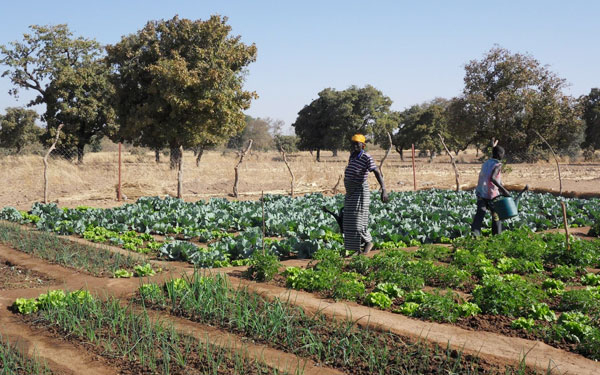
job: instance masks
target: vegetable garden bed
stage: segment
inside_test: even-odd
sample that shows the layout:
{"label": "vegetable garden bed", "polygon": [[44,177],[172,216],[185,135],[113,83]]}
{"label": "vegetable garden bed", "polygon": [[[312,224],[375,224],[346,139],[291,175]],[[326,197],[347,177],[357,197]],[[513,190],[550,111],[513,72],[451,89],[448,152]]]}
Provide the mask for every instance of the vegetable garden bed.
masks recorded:
{"label": "vegetable garden bed", "polygon": [[[143,197],[135,203],[109,209],[82,207],[74,209],[61,209],[53,204],[35,204],[29,213],[6,207],[0,213],[1,219],[34,225],[39,229],[60,234],[76,234],[91,241],[116,245],[129,250],[167,259],[188,261],[199,267],[218,267],[242,264],[255,250],[263,248],[262,223],[262,203],[258,201],[230,201],[218,199],[188,203],[173,198]],[[468,234],[475,209],[474,193],[462,191],[428,190],[415,192],[391,192],[389,203],[383,204],[372,194],[370,229],[377,248],[411,246],[423,243],[444,242]],[[309,194],[301,197],[268,196],[264,198],[266,236],[278,238],[265,240],[265,247],[281,257],[292,255],[301,258],[309,258],[319,249],[343,250],[343,241],[334,218],[323,212],[322,206],[337,211],[343,204],[343,195],[328,197],[318,194]],[[513,229],[526,226],[535,231],[557,227],[561,222],[560,200],[567,204],[569,220],[575,226],[592,225],[595,217],[600,217],[600,199],[557,198],[549,194],[527,193],[521,200],[521,215],[506,222],[506,228]],[[207,247],[200,247],[190,241],[209,243]],[[157,240],[155,235],[167,236],[166,241]]]}
{"label": "vegetable garden bed", "polygon": [[354,374],[379,374],[412,373],[445,374],[449,372],[478,374],[523,373],[532,372],[522,367],[498,367],[472,356],[464,355],[454,350],[429,345],[390,333],[384,333],[356,326],[352,320],[330,320],[320,314],[308,315],[301,309],[278,299],[268,300],[243,288],[233,289],[225,276],[205,277],[195,272],[193,276],[169,280],[164,284],[145,284],[140,287],[137,303],[200,323],[221,327],[253,341],[257,341],[337,369]]}
{"label": "vegetable garden bed", "polygon": [[122,255],[102,248],[81,244],[59,237],[53,233],[46,233],[24,229],[17,225],[0,221],[0,242],[26,253],[60,265],[84,271],[95,276],[114,276],[117,270],[130,270],[134,272],[136,267],[145,267],[145,260],[137,256]]}
{"label": "vegetable garden bed", "polygon": [[579,353],[591,359],[600,360],[600,274],[589,272],[589,267],[599,268],[600,262],[600,241],[588,241],[571,238],[570,249],[566,248],[563,234],[538,234],[522,229],[487,238],[466,237],[455,240],[452,247],[425,245],[412,254],[402,250],[387,250],[371,257],[357,256],[345,262],[337,253],[330,251],[319,251],[308,268],[288,267],[275,281],[292,288],[315,292],[326,298],[350,300],[420,319],[452,323],[466,328],[483,329],[503,334],[544,341],[553,346]]}
{"label": "vegetable garden bed", "polygon": [[278,371],[246,358],[241,354],[224,350],[208,342],[196,339],[178,332],[166,322],[153,321],[144,313],[135,312],[129,307],[123,306],[118,299],[98,300],[85,290],[66,292],[62,290],[52,290],[36,298],[16,300],[13,306],[14,311],[23,315],[23,319],[30,324],[46,329],[59,337],[66,337],[70,340],[85,344],[86,349],[107,359],[123,373],[132,374],[213,374],[278,374]]}

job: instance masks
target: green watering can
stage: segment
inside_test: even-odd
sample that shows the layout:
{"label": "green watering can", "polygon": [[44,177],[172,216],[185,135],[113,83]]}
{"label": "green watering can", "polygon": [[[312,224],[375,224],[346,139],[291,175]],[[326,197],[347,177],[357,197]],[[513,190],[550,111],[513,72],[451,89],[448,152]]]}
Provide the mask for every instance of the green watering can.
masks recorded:
{"label": "green watering can", "polygon": [[524,189],[519,193],[515,199],[511,197],[500,196],[494,199],[492,203],[494,210],[498,215],[501,220],[505,220],[509,219],[518,215],[518,207],[517,209],[518,202],[522,194],[530,188],[527,184]]}

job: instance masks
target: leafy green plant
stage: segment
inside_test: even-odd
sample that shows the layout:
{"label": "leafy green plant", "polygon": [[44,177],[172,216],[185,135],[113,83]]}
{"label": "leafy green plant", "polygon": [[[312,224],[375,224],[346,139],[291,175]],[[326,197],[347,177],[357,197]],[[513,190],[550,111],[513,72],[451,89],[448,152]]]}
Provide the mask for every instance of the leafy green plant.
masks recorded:
{"label": "leafy green plant", "polygon": [[551,322],[556,320],[556,315],[549,307],[546,303],[539,303],[537,304],[533,304],[530,308],[528,312],[527,317],[536,320],[542,320],[546,321]]}
{"label": "leafy green plant", "polygon": [[556,265],[552,270],[552,276],[557,279],[564,281],[569,280],[576,277],[576,270],[574,266],[562,265]]}
{"label": "leafy green plant", "polygon": [[35,312],[38,311],[38,304],[35,298],[17,298],[15,302],[13,304],[13,308],[17,311],[22,314],[30,314]]}
{"label": "leafy green plant", "polygon": [[113,272],[113,277],[116,278],[129,278],[133,276],[133,273],[125,269],[118,269]]}
{"label": "leafy green plant", "polygon": [[478,315],[481,311],[481,310],[477,304],[470,302],[466,302],[464,303],[459,305],[459,308],[460,316],[465,317],[474,316]]}
{"label": "leafy green plant", "polygon": [[157,273],[156,272],[152,267],[153,266],[149,263],[144,264],[146,265],[138,265],[134,266],[134,274],[136,277],[153,276]]}
{"label": "leafy green plant", "polygon": [[282,266],[277,255],[274,254],[269,251],[261,252],[263,251],[255,251],[250,258],[249,263],[250,265],[245,274],[251,279],[263,282],[272,280],[277,273],[280,267]]}
{"label": "leafy green plant", "polygon": [[535,285],[530,283],[517,276],[515,277],[488,276],[483,278],[482,284],[477,286],[473,291],[473,301],[481,308],[484,313],[505,315],[512,316],[522,316],[531,305],[541,302],[545,297],[545,293]]}
{"label": "leafy green plant", "polygon": [[388,283],[381,283],[377,285],[374,291],[377,292],[381,292],[385,294],[392,299],[394,299],[400,297],[404,294],[403,290],[397,285],[396,284],[387,282]]}
{"label": "leafy green plant", "polygon": [[581,277],[581,282],[583,285],[592,286],[600,286],[600,275],[592,273],[587,273]]}
{"label": "leafy green plant", "polygon": [[367,304],[372,306],[376,306],[382,309],[386,309],[390,307],[392,303],[392,299],[388,296],[385,294],[381,292],[371,292],[365,297],[365,301]]}
{"label": "leafy green plant", "polygon": [[356,274],[347,272],[341,274],[335,281],[332,290],[331,294],[334,299],[342,299],[347,300],[354,301],[358,299],[364,295],[365,291],[365,286],[363,282],[356,278]]}
{"label": "leafy green plant", "polygon": [[548,278],[549,279],[544,280],[542,284],[542,288],[551,296],[557,296],[563,294],[564,290],[564,284],[565,283],[560,280]]}
{"label": "leafy green plant", "polygon": [[530,331],[535,327],[535,323],[534,319],[530,318],[520,317],[512,321],[511,326],[512,328],[517,329],[521,329],[526,331]]}
{"label": "leafy green plant", "polygon": [[403,314],[409,316],[414,316],[417,312],[419,308],[419,304],[415,302],[406,302],[401,305],[399,310],[398,311]]}

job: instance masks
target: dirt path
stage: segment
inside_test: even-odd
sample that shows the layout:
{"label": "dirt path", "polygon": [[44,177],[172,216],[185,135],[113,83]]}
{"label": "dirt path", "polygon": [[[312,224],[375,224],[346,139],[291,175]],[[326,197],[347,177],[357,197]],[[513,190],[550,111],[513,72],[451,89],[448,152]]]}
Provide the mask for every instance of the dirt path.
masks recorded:
{"label": "dirt path", "polygon": [[[452,348],[480,357],[497,364],[516,364],[526,354],[526,364],[530,367],[545,372],[550,364],[561,373],[588,375],[600,373],[600,364],[576,354],[563,351],[549,346],[541,342],[505,336],[488,332],[467,330],[450,325],[426,322],[348,302],[333,302],[321,299],[309,293],[291,290],[268,284],[259,284],[236,277],[231,277],[231,285],[235,287],[246,287],[269,298],[280,298],[303,308],[308,312],[320,312],[333,319],[337,319],[350,317],[362,326],[368,326],[417,339],[426,339],[443,347],[450,343]],[[108,293],[120,298],[126,298],[132,295],[140,284],[140,279],[117,279],[97,278],[58,266],[49,264],[42,260],[4,246],[0,245],[0,256],[19,266],[43,273],[57,280],[64,288],[73,289],[85,288],[100,295]],[[0,291],[0,320],[11,314],[6,308],[18,297],[34,297],[48,288]],[[156,283],[184,273],[191,274],[193,270],[187,267],[170,266],[170,272],[164,272],[152,278]],[[276,363],[280,359],[290,355],[271,349],[262,353],[274,356],[270,363]],[[203,330],[197,323],[181,322],[186,330],[193,326],[197,333]],[[210,270],[214,273],[228,273],[242,267]],[[290,260],[288,265],[299,265],[306,264],[308,260]],[[169,320],[176,320],[169,316]],[[4,334],[2,327],[0,333]]]}

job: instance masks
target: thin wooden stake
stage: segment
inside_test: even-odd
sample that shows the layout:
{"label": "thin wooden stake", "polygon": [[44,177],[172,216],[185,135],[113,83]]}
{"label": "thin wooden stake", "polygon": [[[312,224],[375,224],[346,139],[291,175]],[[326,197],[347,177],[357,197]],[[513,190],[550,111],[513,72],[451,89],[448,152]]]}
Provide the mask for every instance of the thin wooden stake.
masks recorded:
{"label": "thin wooden stake", "polygon": [[244,158],[251,148],[253,141],[254,140],[250,139],[247,146],[246,150],[245,150],[241,153],[240,158],[237,164],[234,169],[235,171],[235,177],[233,189],[233,194],[235,198],[238,198],[238,191],[237,184],[238,186],[239,176],[238,169]]}
{"label": "thin wooden stake", "polygon": [[414,189],[416,192],[417,188],[416,178],[415,165],[415,148],[413,143],[412,145],[412,159],[413,177]]}
{"label": "thin wooden stake", "polygon": [[379,170],[382,176],[383,176],[383,172],[382,167],[392,148],[393,147],[392,142],[392,138],[390,133],[388,132],[386,132],[388,137],[389,143],[390,144],[388,149],[387,149],[385,154],[381,161],[380,160]]}
{"label": "thin wooden stake", "polygon": [[569,234],[569,229],[567,219],[567,213],[566,206],[564,202],[565,201],[561,201],[562,210],[563,214],[563,221],[565,232],[565,238],[566,246],[567,250],[570,250],[570,246],[569,239],[570,235]]}
{"label": "thin wooden stake", "polygon": [[456,191],[460,191],[459,173],[456,165],[454,156],[451,153],[445,143],[443,138],[441,134],[437,133],[447,153],[450,158],[455,174],[456,184]]}
{"label": "thin wooden stake", "polygon": [[290,195],[293,199],[294,195],[294,186],[295,178],[290,166],[289,165],[286,156],[285,152],[282,146],[280,146],[280,151],[282,155],[283,160],[289,172],[291,177],[290,188]]}
{"label": "thin wooden stake", "polygon": [[332,190],[332,194],[337,194],[339,185],[342,180],[343,176],[344,175],[340,174],[337,182],[333,188]]}
{"label": "thin wooden stake", "polygon": [[261,191],[261,195],[262,213],[262,244],[263,256],[265,253],[265,235],[266,231],[265,222],[265,217],[264,198],[264,191]]}
{"label": "thin wooden stake", "polygon": [[562,181],[561,176],[560,167],[557,155],[556,154],[553,149],[543,136],[538,132],[534,130],[534,131],[542,140],[548,147],[550,150],[555,160],[557,166],[559,183],[559,194],[562,194]]}
{"label": "thin wooden stake", "polygon": [[178,181],[177,194],[177,198],[182,199],[183,195],[183,154],[184,150],[182,145],[179,148],[179,154],[180,154],[178,166]]}
{"label": "thin wooden stake", "polygon": [[51,152],[55,149],[57,142],[59,138],[60,131],[63,126],[63,124],[61,124],[57,127],[55,139],[53,143],[45,155],[43,159],[44,167],[44,203],[47,204],[48,202],[48,179],[47,174],[48,164],[47,159]]}
{"label": "thin wooden stake", "polygon": [[117,199],[120,203],[121,199],[121,174],[122,162],[121,164],[122,158],[121,160],[122,154],[122,144],[120,141],[118,144],[118,180],[117,195]]}

